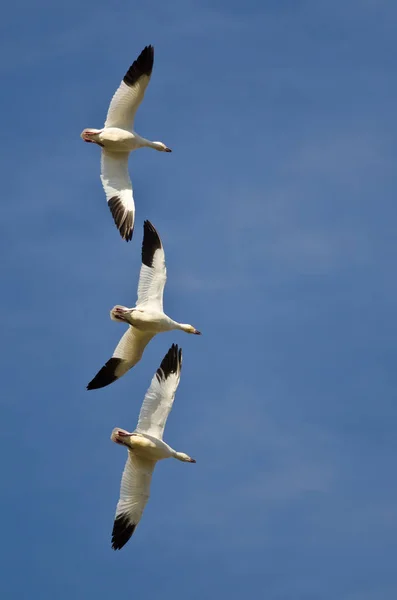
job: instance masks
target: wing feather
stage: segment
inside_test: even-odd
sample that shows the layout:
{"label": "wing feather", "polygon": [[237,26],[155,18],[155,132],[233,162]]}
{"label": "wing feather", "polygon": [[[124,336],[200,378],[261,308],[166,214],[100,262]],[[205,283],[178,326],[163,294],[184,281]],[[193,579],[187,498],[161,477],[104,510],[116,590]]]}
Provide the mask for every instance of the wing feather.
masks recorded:
{"label": "wing feather", "polygon": [[128,242],[132,237],[134,227],[135,211],[135,206],[133,196],[132,185],[128,171],[128,152],[111,152],[107,150],[102,150],[101,161],[101,180],[113,218],[122,238]]}
{"label": "wing feather", "polygon": [[128,541],[132,535],[141,518],[150,494],[150,490],[151,480],[156,461],[148,460],[129,451],[129,455],[124,470],[122,477],[120,491],[120,497],[117,505],[112,534],[112,548],[115,550],[121,549]]}
{"label": "wing feather", "polygon": [[105,127],[117,127],[132,131],[135,115],[139,106],[142,101],[152,73],[154,58],[154,48],[150,45],[145,47],[139,56],[130,67],[113,97],[110,103],[105,124]]}
{"label": "wing feather", "polygon": [[166,281],[166,271],[164,250],[159,236],[155,228],[149,221],[144,221],[144,233],[142,247],[142,263],[138,286],[138,290],[137,307],[152,308],[161,312],[163,311],[163,294]]}
{"label": "wing feather", "polygon": [[145,396],[140,413],[136,431],[150,435],[157,438],[162,439],[165,426],[168,416],[172,408],[176,391],[179,384],[182,364],[182,350],[177,345],[173,344],[165,356],[159,368],[153,378],[150,386]]}
{"label": "wing feather", "polygon": [[149,342],[155,335],[150,332],[140,331],[134,327],[130,326],[120,340],[114,351],[113,355],[100,370],[87,386],[87,390],[98,389],[104,387],[112,383],[121,377],[129,370],[139,362],[145,348]]}

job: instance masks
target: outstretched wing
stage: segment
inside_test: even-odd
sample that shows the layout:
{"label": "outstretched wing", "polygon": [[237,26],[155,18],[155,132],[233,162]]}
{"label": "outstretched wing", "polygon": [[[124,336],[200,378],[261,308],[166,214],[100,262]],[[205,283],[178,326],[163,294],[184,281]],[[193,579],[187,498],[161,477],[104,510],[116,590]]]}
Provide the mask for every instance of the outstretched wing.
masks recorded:
{"label": "outstretched wing", "polygon": [[150,308],[162,312],[163,310],[163,294],[166,281],[166,271],[164,250],[159,236],[153,225],[147,219],[144,223],[144,233],[142,247],[142,264],[140,272],[138,287],[138,296],[136,305],[140,307]]}
{"label": "outstretched wing", "polygon": [[150,494],[150,487],[152,475],[156,462],[145,459],[129,451],[129,455],[124,470],[121,483],[120,496],[117,506],[116,511],[112,534],[112,548],[115,550],[121,549],[128,542],[141,518],[144,509]]}
{"label": "outstretched wing", "polygon": [[137,432],[147,434],[162,440],[165,425],[173,404],[176,391],[179,384],[182,362],[182,350],[177,345],[173,344],[163,359],[159,368],[153,378],[150,386],[146,394],[142,405],[136,430]]}
{"label": "outstretched wing", "polygon": [[120,340],[112,356],[100,370],[87,386],[87,390],[102,388],[112,383],[125,374],[130,369],[138,363],[141,358],[145,348],[154,335],[153,333],[142,331],[130,326]]}
{"label": "outstretched wing", "polygon": [[122,238],[128,242],[132,237],[134,227],[135,211],[135,206],[133,196],[132,185],[128,171],[128,152],[111,152],[107,150],[102,150],[101,161],[101,179],[105,192],[109,208],[110,208],[113,218]]}
{"label": "outstretched wing", "polygon": [[154,48],[150,45],[145,47],[139,56],[130,67],[113,97],[110,103],[105,124],[105,127],[118,127],[123,129],[132,130],[136,112],[143,98],[152,73],[154,58]]}

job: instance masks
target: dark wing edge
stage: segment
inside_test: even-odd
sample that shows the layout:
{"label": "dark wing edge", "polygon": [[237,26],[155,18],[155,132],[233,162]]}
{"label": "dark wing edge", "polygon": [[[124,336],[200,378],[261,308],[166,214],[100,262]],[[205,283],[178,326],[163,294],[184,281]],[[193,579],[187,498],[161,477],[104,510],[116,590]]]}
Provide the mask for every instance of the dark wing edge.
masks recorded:
{"label": "dark wing edge", "polygon": [[162,244],[158,233],[154,226],[148,220],[144,220],[144,232],[142,246],[142,264],[150,268],[153,268],[153,263],[154,255],[157,250],[162,248]]}
{"label": "dark wing edge", "polygon": [[132,239],[133,232],[134,228],[134,213],[130,211],[125,208],[121,199],[119,196],[114,196],[108,200],[108,204],[114,220],[116,226],[119,231],[122,238],[128,242]]}
{"label": "dark wing edge", "polygon": [[156,374],[158,381],[165,380],[172,374],[180,372],[182,364],[182,348],[179,349],[177,344],[172,344],[172,345],[163,359],[159,368],[157,369]]}
{"label": "dark wing edge", "polygon": [[126,362],[125,360],[118,358],[113,357],[106,362],[106,363],[89,383],[87,386],[87,390],[97,389],[105,387],[112,383],[124,374],[117,375],[116,372],[118,368],[121,364]]}
{"label": "dark wing edge", "polygon": [[138,57],[133,63],[128,70],[123,79],[123,81],[127,86],[132,87],[136,84],[140,77],[144,76],[150,77],[153,68],[154,58],[154,47],[150,45],[145,47]]}
{"label": "dark wing edge", "polygon": [[120,550],[128,542],[135,530],[136,524],[131,523],[129,519],[128,514],[123,513],[116,517],[113,525],[112,536],[112,548],[115,550]]}

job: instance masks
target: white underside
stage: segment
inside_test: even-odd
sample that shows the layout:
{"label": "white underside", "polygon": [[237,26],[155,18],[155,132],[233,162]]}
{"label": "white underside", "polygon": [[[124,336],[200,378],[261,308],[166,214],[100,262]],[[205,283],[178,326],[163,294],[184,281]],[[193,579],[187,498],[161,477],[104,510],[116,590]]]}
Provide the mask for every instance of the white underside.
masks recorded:
{"label": "white underside", "polygon": [[130,152],[139,148],[147,145],[145,139],[133,132],[119,128],[113,127],[108,128],[104,128],[98,135],[98,141],[102,144],[104,148],[114,152]]}
{"label": "white underside", "polygon": [[142,433],[138,433],[130,438],[130,443],[132,446],[132,451],[136,454],[143,458],[156,461],[172,457],[176,452],[167,444],[165,442],[150,435]]}

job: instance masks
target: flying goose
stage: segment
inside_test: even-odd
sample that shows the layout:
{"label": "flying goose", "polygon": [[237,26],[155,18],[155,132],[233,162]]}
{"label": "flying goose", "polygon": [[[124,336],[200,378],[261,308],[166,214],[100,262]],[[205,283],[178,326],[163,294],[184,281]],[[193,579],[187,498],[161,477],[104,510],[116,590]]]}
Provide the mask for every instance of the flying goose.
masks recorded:
{"label": "flying goose", "polygon": [[102,147],[101,168],[101,179],[113,218],[122,238],[128,242],[132,237],[134,227],[135,207],[131,182],[128,172],[128,160],[130,152],[141,147],[150,147],[163,152],[172,152],[163,142],[147,140],[133,131],[135,114],[143,98],[151,76],[154,58],[154,47],[150,45],[145,47],[139,56],[130,67],[113,97],[108,110],[106,121],[103,129],[84,129],[81,136],[84,141],[90,143],[95,143]]}
{"label": "flying goose", "polygon": [[144,233],[142,247],[142,262],[139,279],[138,290],[138,296],[135,308],[129,308],[117,305],[109,312],[112,320],[127,323],[129,327],[120,340],[112,356],[87,386],[88,390],[104,387],[110,384],[119,378],[140,361],[145,348],[152,338],[158,333],[178,329],[191,334],[202,334],[190,324],[179,323],[173,320],[163,312],[163,294],[166,278],[165,255],[159,235],[152,224],[147,219],[144,223]]}
{"label": "flying goose", "polygon": [[176,451],[163,441],[163,433],[168,416],[172,408],[176,391],[179,384],[182,362],[182,350],[177,345],[173,344],[163,359],[159,368],[153,378],[146,394],[140,411],[138,423],[134,432],[130,433],[124,429],[116,428],[112,431],[111,440],[118,444],[126,446],[128,450],[128,456],[121,481],[120,496],[117,506],[112,534],[112,548],[116,550],[120,549],[128,542],[141,518],[149,497],[152,474],[157,461],[172,457],[184,462],[196,463],[194,459],[184,453]]}

